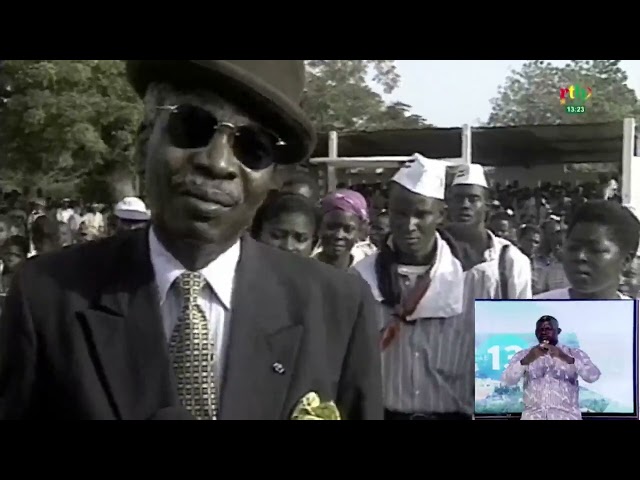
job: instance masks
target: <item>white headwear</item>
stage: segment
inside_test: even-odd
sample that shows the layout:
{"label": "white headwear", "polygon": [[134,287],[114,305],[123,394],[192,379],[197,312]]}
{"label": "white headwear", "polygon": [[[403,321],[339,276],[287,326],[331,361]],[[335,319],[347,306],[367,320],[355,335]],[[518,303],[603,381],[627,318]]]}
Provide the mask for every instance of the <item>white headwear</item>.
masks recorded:
{"label": "white headwear", "polygon": [[488,184],[485,176],[483,167],[478,164],[470,164],[466,165],[462,165],[458,166],[453,180],[452,185],[466,184],[477,185],[488,188]]}
{"label": "white headwear", "polygon": [[430,159],[426,158],[421,155],[416,153],[411,158],[393,177],[392,181],[396,182],[413,192],[419,195],[426,197],[444,200],[446,171],[447,165],[444,161]]}
{"label": "white headwear", "polygon": [[115,216],[123,220],[136,221],[146,221],[150,219],[150,214],[146,207],[145,203],[139,197],[124,197],[115,207],[114,212]]}

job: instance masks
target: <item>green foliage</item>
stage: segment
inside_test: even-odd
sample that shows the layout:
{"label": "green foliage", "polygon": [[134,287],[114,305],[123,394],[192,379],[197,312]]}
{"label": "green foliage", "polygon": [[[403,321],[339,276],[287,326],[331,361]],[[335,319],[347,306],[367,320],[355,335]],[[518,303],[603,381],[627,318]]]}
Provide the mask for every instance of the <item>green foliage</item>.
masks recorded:
{"label": "green foliage", "polygon": [[373,82],[381,86],[385,94],[391,93],[397,88],[400,78],[393,61],[387,60],[308,60],[307,65],[307,87],[303,101],[303,107],[319,131],[372,130],[398,128],[414,128],[427,125],[421,116],[409,114],[410,106],[400,102],[387,105],[381,95],[372,89],[368,80],[373,72]]}
{"label": "green foliage", "polygon": [[13,184],[40,186],[46,189],[73,182],[75,188],[80,188],[83,181],[94,184],[96,174],[104,175],[118,169],[134,170],[131,161],[135,137],[142,113],[141,103],[126,81],[123,61],[115,60],[9,60],[3,66],[3,73],[11,86],[12,95],[2,108],[3,123],[0,127],[0,139],[3,145],[1,170],[12,172]]}
{"label": "green foliage", "polygon": [[[9,60],[2,64],[2,75],[11,87],[11,97],[5,104],[0,103],[0,177],[5,185],[18,188],[28,185],[67,194],[81,194],[89,199],[102,200],[108,194],[107,183],[114,172],[127,171],[134,175],[133,154],[135,138],[142,114],[142,104],[126,81],[124,61],[116,60]],[[427,125],[422,117],[410,114],[410,106],[400,102],[386,104],[382,96],[371,88],[370,81],[378,84],[385,93],[392,93],[401,79],[392,60],[315,60],[307,62],[309,80],[303,106],[320,131],[337,130],[410,128]]]}
{"label": "green foliage", "polygon": [[[640,114],[640,105],[634,91],[626,85],[628,78],[626,72],[621,68],[619,60],[573,60],[564,66],[559,67],[545,61],[535,60],[525,63],[519,71],[514,70],[499,89],[497,98],[492,99],[492,111],[487,122],[488,126],[594,123],[619,120]],[[572,84],[593,88],[592,97],[587,101],[585,114],[567,114],[564,106],[560,104],[560,90]]]}

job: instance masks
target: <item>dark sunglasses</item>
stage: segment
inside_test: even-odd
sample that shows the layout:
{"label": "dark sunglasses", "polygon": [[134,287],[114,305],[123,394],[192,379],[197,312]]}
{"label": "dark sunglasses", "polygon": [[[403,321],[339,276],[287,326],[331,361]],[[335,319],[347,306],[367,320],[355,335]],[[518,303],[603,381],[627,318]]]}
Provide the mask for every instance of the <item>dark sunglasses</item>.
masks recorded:
{"label": "dark sunglasses", "polygon": [[233,131],[233,139],[232,146],[235,157],[246,167],[252,170],[262,170],[279,161],[287,145],[274,134],[261,127],[250,125],[237,127],[231,124],[219,121],[215,116],[205,109],[192,105],[184,105],[157,107],[160,109],[169,110],[170,114],[167,126],[167,132],[171,143],[174,147],[182,149],[203,149],[209,146],[218,128],[225,127]]}

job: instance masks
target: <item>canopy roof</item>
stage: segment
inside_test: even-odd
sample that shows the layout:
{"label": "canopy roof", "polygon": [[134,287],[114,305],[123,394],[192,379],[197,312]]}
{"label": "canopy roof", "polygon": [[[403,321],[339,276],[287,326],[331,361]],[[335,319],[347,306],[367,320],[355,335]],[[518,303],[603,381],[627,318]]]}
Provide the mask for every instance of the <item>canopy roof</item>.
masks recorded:
{"label": "canopy roof", "polygon": [[[551,125],[500,127],[477,127],[472,129],[472,161],[487,166],[525,166],[547,164],[622,162],[623,121],[606,123],[567,125]],[[338,153],[339,157],[397,156],[410,155],[417,152],[429,158],[455,158],[461,156],[462,128],[419,128],[421,129],[388,130],[364,132],[340,132],[338,140]],[[314,157],[328,157],[328,134],[320,134]]]}

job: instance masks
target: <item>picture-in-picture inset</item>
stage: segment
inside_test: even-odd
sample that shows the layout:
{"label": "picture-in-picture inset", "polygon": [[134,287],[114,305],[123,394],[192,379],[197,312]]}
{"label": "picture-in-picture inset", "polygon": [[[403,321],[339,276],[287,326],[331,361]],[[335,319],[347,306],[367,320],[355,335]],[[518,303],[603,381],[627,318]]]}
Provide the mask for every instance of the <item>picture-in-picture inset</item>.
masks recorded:
{"label": "picture-in-picture inset", "polygon": [[637,324],[634,300],[594,301],[535,300],[495,301],[476,300],[475,308],[475,418],[520,418],[524,420],[575,420],[591,418],[637,418]]}

